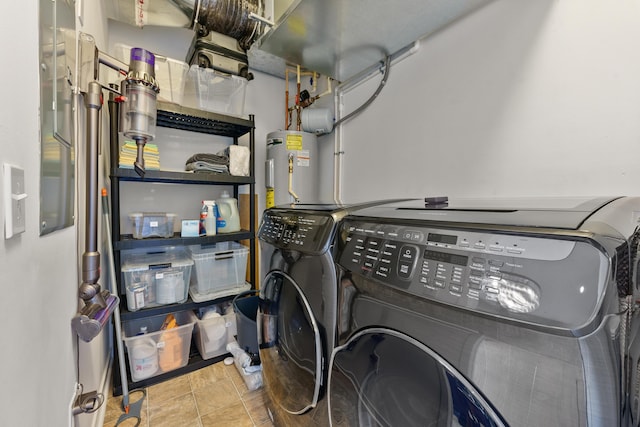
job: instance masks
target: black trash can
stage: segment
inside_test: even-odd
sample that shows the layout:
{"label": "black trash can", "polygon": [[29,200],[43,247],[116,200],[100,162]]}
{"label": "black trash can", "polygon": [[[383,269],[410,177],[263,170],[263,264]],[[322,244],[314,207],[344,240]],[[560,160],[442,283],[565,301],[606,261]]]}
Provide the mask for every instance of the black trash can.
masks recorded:
{"label": "black trash can", "polygon": [[253,295],[258,293],[258,290],[251,290],[238,294],[233,300],[233,308],[236,315],[237,333],[237,341],[241,349],[252,355],[258,355],[257,325],[256,320],[259,302],[259,295]]}

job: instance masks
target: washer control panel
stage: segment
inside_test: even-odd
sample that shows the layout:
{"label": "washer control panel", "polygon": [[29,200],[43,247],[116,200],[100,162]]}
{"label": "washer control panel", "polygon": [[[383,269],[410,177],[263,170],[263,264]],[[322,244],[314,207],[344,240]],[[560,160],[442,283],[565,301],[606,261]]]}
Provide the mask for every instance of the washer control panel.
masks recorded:
{"label": "washer control panel", "polygon": [[540,323],[550,326],[580,327],[595,311],[600,294],[604,291],[608,261],[601,252],[587,242],[568,239],[539,237],[522,234],[452,230],[360,222],[347,218],[341,227],[337,261],[344,269],[421,297],[468,309]]}
{"label": "washer control panel", "polygon": [[258,238],[280,248],[312,253],[322,253],[328,248],[335,223],[331,215],[323,215],[304,212],[288,211],[277,211],[269,210],[264,213],[258,233]]}

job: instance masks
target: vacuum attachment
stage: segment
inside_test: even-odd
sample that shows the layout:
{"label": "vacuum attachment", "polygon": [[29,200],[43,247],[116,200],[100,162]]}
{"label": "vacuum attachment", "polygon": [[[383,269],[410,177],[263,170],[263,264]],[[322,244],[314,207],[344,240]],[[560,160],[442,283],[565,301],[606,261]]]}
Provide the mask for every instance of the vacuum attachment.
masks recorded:
{"label": "vacuum attachment", "polygon": [[71,322],[73,328],[81,339],[86,342],[89,342],[98,335],[109,319],[114,310],[119,303],[119,298],[105,290],[101,292],[106,304],[105,307],[95,303],[88,303],[73,317]]}

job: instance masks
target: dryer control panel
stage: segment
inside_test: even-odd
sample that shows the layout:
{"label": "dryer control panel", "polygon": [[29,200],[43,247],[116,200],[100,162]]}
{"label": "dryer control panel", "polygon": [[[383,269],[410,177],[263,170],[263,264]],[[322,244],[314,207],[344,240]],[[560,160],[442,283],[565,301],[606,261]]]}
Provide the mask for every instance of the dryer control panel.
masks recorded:
{"label": "dryer control panel", "polygon": [[553,236],[548,238],[514,233],[483,232],[361,222],[347,219],[343,223],[337,258],[343,269],[376,281],[431,300],[489,314],[512,318],[548,326],[576,329],[586,324],[595,313],[607,279],[608,259],[589,242]]}
{"label": "dryer control panel", "polygon": [[335,221],[331,215],[324,215],[305,212],[287,211],[269,210],[264,213],[258,233],[259,239],[282,249],[294,250],[314,254],[323,253],[328,249],[335,225]]}

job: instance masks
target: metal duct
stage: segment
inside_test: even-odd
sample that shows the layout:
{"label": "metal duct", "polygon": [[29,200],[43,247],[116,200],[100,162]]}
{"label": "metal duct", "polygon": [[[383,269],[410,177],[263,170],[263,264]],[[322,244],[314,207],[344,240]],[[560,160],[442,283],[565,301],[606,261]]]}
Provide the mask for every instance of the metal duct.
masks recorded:
{"label": "metal duct", "polygon": [[[145,25],[157,25],[162,26],[196,28],[196,24],[200,24],[204,30],[223,34],[236,39],[243,49],[248,49],[261,32],[261,19],[264,12],[264,0],[148,0],[143,2],[134,0],[111,0],[108,7],[109,17],[116,20],[141,27]],[[176,8],[183,14],[174,13]]]}
{"label": "metal duct", "polygon": [[[261,16],[263,11],[261,0],[200,0],[200,8],[199,15],[194,20],[208,30],[217,32],[231,37],[237,40],[243,49],[248,49],[259,33],[260,25],[258,21],[251,18],[252,15]],[[188,0],[174,0],[181,2]]]}

